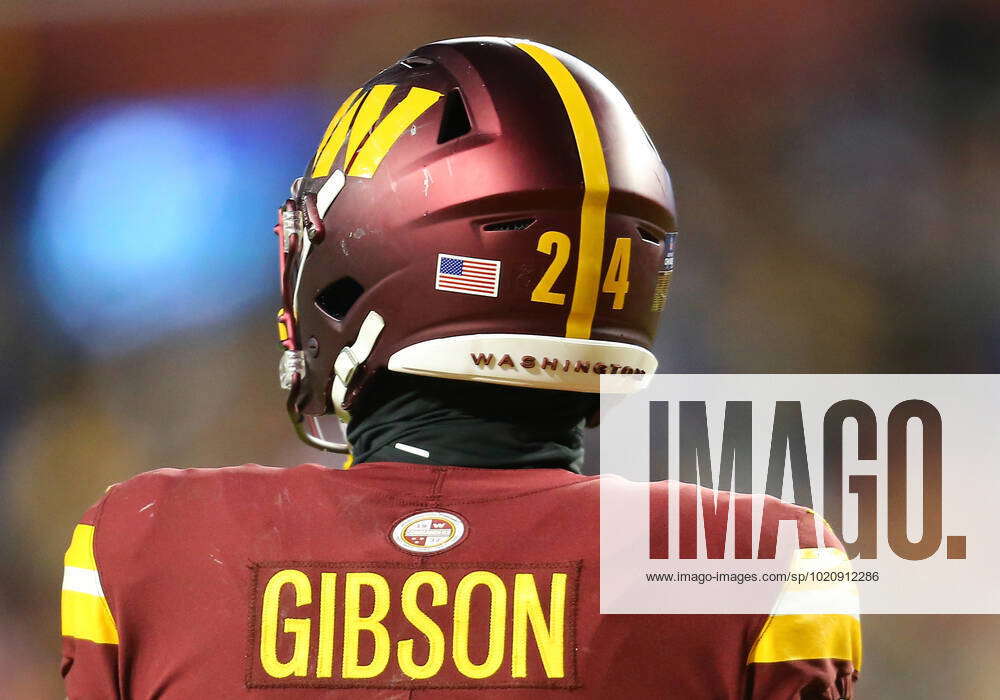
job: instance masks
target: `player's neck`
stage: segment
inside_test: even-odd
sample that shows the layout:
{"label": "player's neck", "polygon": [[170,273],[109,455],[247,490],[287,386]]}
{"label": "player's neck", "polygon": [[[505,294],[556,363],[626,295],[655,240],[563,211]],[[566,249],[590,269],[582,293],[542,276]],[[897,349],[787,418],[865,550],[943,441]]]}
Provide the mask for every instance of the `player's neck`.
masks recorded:
{"label": "player's neck", "polygon": [[396,376],[391,387],[380,391],[375,405],[350,423],[347,431],[356,462],[399,462],[452,465],[483,468],[558,468],[579,472],[583,459],[583,429],[581,417],[587,414],[594,399],[583,395],[412,377],[401,378]]}

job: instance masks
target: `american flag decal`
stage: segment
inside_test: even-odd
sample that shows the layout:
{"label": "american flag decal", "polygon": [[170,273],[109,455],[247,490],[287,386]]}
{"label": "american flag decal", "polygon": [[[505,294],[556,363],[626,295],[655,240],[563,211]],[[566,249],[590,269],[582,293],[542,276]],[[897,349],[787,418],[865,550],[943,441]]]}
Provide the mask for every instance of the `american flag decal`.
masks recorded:
{"label": "american flag decal", "polygon": [[498,296],[501,261],[464,257],[446,254],[439,254],[434,287],[439,290],[460,293],[494,297]]}

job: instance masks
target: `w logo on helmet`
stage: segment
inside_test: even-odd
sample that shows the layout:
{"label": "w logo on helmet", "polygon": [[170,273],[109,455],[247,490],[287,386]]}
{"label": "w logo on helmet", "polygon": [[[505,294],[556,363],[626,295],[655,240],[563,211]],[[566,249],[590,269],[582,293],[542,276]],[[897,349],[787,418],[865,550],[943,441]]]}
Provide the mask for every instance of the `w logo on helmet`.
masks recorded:
{"label": "w logo on helmet", "polygon": [[343,170],[348,176],[371,178],[387,153],[402,134],[412,123],[441,97],[442,93],[413,86],[404,98],[400,101],[380,120],[384,108],[396,86],[391,84],[376,84],[368,90],[358,89],[348,97],[331,119],[316,154],[311,174],[312,178],[329,176],[335,159],[346,141]]}

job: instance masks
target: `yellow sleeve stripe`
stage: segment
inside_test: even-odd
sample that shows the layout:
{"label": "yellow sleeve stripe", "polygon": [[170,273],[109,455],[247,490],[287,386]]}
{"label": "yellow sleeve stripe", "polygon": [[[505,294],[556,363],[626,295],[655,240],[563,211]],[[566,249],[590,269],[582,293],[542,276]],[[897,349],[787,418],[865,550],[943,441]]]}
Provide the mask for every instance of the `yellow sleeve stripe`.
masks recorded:
{"label": "yellow sleeve stripe", "polygon": [[61,599],[62,607],[62,635],[103,644],[118,644],[119,640],[115,624],[105,598],[70,590],[63,590]]}
{"label": "yellow sleeve stripe", "polygon": [[772,612],[772,616],[813,614],[820,615],[826,614],[841,615],[848,615],[859,619],[860,609],[858,592],[854,584],[845,584],[833,585],[828,584],[828,588],[812,588],[790,589],[784,592]]}
{"label": "yellow sleeve stripe", "polygon": [[[805,581],[790,581],[786,583],[767,622],[749,654],[748,663],[769,663],[813,659],[839,659],[851,661],[856,669],[861,669],[862,649],[859,617],[860,607],[857,587],[848,577],[832,576],[829,581],[809,579]],[[843,551],[830,547],[798,549],[792,557],[790,571],[794,573],[824,572],[835,574],[845,574],[851,571],[849,560]]]}
{"label": "yellow sleeve stripe", "polygon": [[74,530],[71,543],[65,555],[64,562],[66,566],[97,571],[97,568],[93,553],[94,526],[79,524]]}
{"label": "yellow sleeve stripe", "polygon": [[66,553],[62,595],[62,635],[99,643],[118,644],[118,633],[101,585],[93,550],[94,526],[76,525],[70,545]]}
{"label": "yellow sleeve stripe", "polygon": [[862,652],[860,624],[857,618],[851,615],[825,615],[803,614],[771,616],[748,657],[748,663],[773,663],[798,660],[819,659],[839,659],[851,661],[856,669],[861,669]]}
{"label": "yellow sleeve stripe", "polygon": [[580,224],[580,242],[572,301],[566,327],[566,338],[590,338],[597,302],[604,248],[606,211],[610,185],[601,141],[595,119],[581,88],[568,69],[557,57],[535,44],[519,42],[515,45],[536,61],[553,83],[566,109],[578,150],[584,182],[584,191]]}
{"label": "yellow sleeve stripe", "polygon": [[[806,581],[787,581],[772,612],[772,616],[800,614],[844,614],[859,617],[860,609],[858,588],[850,576],[852,569],[845,553],[836,547],[798,549],[793,556],[790,571],[795,574],[806,575]],[[827,574],[823,576],[808,576],[812,572]]]}

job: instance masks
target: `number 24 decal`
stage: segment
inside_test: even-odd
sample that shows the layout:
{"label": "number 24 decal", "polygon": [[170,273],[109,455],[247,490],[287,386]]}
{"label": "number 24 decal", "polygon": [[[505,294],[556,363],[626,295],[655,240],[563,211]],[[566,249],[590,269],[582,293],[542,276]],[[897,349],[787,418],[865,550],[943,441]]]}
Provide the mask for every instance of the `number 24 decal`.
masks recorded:
{"label": "number 24 decal", "polygon": [[[570,255],[571,243],[569,236],[564,233],[556,231],[547,231],[540,236],[537,246],[537,251],[552,256],[552,261],[531,294],[531,301],[561,305],[565,303],[566,293],[551,291],[553,286],[565,267]],[[609,266],[600,291],[614,295],[612,309],[623,309],[626,294],[629,289],[629,268],[631,249],[631,238],[621,237],[616,239]]]}

